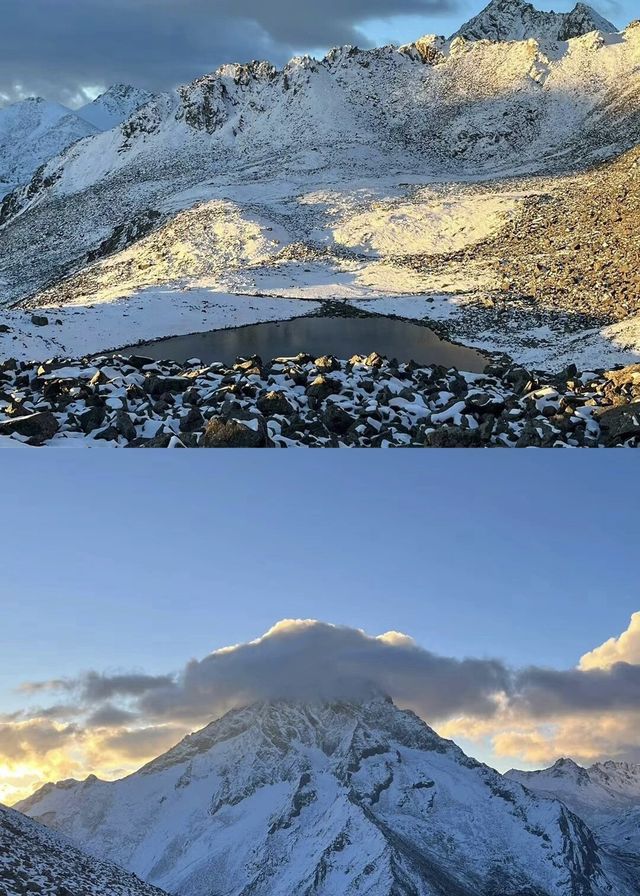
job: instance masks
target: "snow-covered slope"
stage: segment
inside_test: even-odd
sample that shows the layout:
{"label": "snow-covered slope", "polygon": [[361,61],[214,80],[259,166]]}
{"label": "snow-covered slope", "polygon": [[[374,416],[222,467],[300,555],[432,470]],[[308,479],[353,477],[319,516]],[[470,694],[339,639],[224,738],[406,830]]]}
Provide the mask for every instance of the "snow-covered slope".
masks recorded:
{"label": "snow-covered slope", "polygon": [[518,781],[533,791],[558,798],[589,824],[601,840],[622,851],[633,852],[640,857],[640,765],[626,762],[607,761],[584,768],[569,759],[561,759],[549,768],[531,772],[512,770],[506,774],[510,779]]}
{"label": "snow-covered slope", "polygon": [[87,120],[79,117],[62,105],[37,97],[23,100],[0,108],[0,196],[15,186],[28,181],[39,166],[52,157],[57,155],[75,141],[96,132],[96,127]]}
{"label": "snow-covered slope", "polygon": [[23,811],[70,836],[95,855],[116,861],[148,880],[183,896],[208,896],[212,893],[260,896],[363,894],[370,896],[524,896],[588,896],[637,894],[640,890],[627,875],[624,864],[597,847],[588,828],[557,801],[541,798],[470,758],[451,742],[441,738],[412,713],[400,711],[388,700],[377,697],[363,703],[274,701],[228,713],[129,777],[110,784],[96,779],[47,786],[19,805]]}
{"label": "snow-covered slope", "polygon": [[461,36],[468,40],[515,41],[535,39],[543,46],[550,48],[556,43],[578,37],[593,31],[616,32],[617,28],[588,5],[579,2],[569,13],[557,13],[537,10],[533,5],[525,0],[493,0],[476,16],[463,25],[452,37]]}
{"label": "snow-covered slope", "polygon": [[83,853],[69,841],[18,812],[0,805],[0,892],[5,896],[23,896],[28,893],[34,896],[121,896],[162,896],[161,891],[141,881],[134,875],[111,863],[100,861]]}
{"label": "snow-covered slope", "polygon": [[147,91],[124,84],[115,84],[91,102],[76,110],[77,115],[87,121],[100,131],[109,130],[117,126],[127,119],[142,106],[152,99],[152,94]]}

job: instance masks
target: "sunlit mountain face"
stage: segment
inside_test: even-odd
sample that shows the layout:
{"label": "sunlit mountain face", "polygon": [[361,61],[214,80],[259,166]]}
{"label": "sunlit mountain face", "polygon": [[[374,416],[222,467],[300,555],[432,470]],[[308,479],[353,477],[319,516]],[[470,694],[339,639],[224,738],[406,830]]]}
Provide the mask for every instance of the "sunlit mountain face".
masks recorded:
{"label": "sunlit mountain face", "polygon": [[73,838],[92,854],[110,860],[171,893],[206,894],[223,882],[231,892],[279,893],[334,892],[339,885],[348,893],[518,893],[606,894],[612,890],[629,895],[639,892],[633,857],[601,848],[589,827],[552,795],[541,797],[465,755],[454,743],[441,738],[412,713],[399,711],[388,697],[331,701],[271,700],[230,712],[123,780],[107,783],[93,778],[48,785],[16,808]]}

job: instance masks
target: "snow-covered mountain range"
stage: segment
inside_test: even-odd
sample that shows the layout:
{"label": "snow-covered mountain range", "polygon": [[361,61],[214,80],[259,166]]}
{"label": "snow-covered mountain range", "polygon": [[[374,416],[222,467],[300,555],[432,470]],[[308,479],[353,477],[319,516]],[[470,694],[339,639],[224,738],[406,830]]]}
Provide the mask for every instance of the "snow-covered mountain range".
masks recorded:
{"label": "snow-covered mountain range", "polygon": [[57,155],[81,138],[115,127],[131,116],[138,108],[150,100],[152,96],[148,92],[124,85],[115,85],[93,101],[78,109],[74,110],[39,97],[28,98],[0,108],[0,196],[30,179],[38,168],[50,158]]}
{"label": "snow-covered mountain range", "polygon": [[80,138],[96,133],[96,129],[87,121],[62,105],[39,98],[29,98],[22,101],[0,108],[0,195],[29,180],[37,168],[50,158],[56,155]]}
{"label": "snow-covered mountain range", "polygon": [[388,698],[374,697],[364,702],[331,701],[314,703],[273,701],[233,710],[128,777],[112,783],[90,778],[46,786],[17,807],[76,841],[89,853],[118,863],[152,883],[183,896],[204,896],[211,893],[262,896],[361,894],[431,896],[623,896],[640,893],[640,882],[632,865],[597,844],[587,825],[557,800],[539,796],[465,755],[455,744],[440,737],[413,713],[399,710]]}
{"label": "snow-covered mountain range", "polygon": [[14,810],[0,806],[0,892],[5,896],[23,896],[28,893],[37,896],[125,896],[163,896],[160,890],[142,881],[134,875],[111,863],[98,860],[83,853],[67,839]]}
{"label": "snow-covered mountain range", "polygon": [[559,760],[549,768],[530,772],[515,770],[507,771],[507,777],[521,783],[534,792],[560,799],[574,812],[586,821],[600,840],[623,852],[631,852],[640,858],[640,764],[610,761],[595,764],[585,769],[570,759]]}
{"label": "snow-covered mountain range", "polygon": [[540,11],[525,0],[491,0],[487,7],[461,27],[452,37],[461,36],[469,40],[513,41],[536,39],[540,45],[552,50],[555,44],[595,31],[606,32],[617,32],[618,28],[585,3],[577,3],[569,13],[556,13],[552,11]]}
{"label": "snow-covered mountain range", "polygon": [[92,101],[76,110],[77,115],[91,124],[100,131],[105,131],[116,127],[126,120],[140,108],[151,100],[153,95],[145,90],[124,84],[115,84]]}

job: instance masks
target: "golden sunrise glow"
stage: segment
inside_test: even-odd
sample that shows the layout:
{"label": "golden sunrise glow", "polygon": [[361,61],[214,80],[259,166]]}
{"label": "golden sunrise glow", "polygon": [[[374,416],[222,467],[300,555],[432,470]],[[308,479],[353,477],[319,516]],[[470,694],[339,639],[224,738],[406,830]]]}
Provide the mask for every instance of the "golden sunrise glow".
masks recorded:
{"label": "golden sunrise glow", "polygon": [[[198,725],[196,721],[171,719],[156,723],[136,719],[136,724],[91,725],[92,706],[79,707],[76,721],[53,721],[35,711],[33,717],[0,722],[0,802],[12,805],[45,783],[70,778],[83,779],[91,773],[107,781],[127,775],[173,746]],[[640,710],[589,712],[547,711],[543,718],[536,718],[503,692],[493,695],[494,712],[486,715],[460,714],[436,720],[425,718],[442,736],[476,745],[477,751],[499,767],[522,764],[541,765],[551,764],[560,756],[569,756],[585,764],[606,758],[615,758],[625,746],[640,741]],[[577,666],[579,670],[607,669],[619,662],[637,663],[640,659],[640,612],[633,614],[627,629],[617,637],[611,638],[584,655]],[[230,646],[214,652],[211,656],[228,654],[261,644],[266,640],[308,631],[319,624],[313,620],[284,619],[277,623],[262,636],[248,643]],[[360,631],[366,641],[383,643],[394,649],[420,649],[412,638],[398,631],[391,630],[374,638]],[[230,697],[216,705],[217,716],[238,704]],[[122,708],[102,701],[102,709],[129,716]],[[26,694],[49,689],[50,682],[23,689]],[[404,706],[420,714],[420,706],[405,701]],[[212,718],[203,717],[202,725]]]}

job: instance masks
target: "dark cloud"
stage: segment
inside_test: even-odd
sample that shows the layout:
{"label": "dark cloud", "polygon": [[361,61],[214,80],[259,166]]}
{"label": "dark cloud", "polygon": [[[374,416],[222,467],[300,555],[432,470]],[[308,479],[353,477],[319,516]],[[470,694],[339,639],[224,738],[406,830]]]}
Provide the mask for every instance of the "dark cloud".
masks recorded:
{"label": "dark cloud", "polygon": [[578,669],[562,670],[543,669],[534,667],[523,670],[517,675],[514,703],[535,717],[545,717],[569,713],[613,712],[623,710],[640,710],[640,666],[622,662],[605,669],[582,670]]}
{"label": "dark cloud", "polygon": [[174,678],[170,675],[161,675],[155,676],[138,673],[127,673],[107,674],[90,671],[76,678],[70,679],[54,679],[43,681],[26,682],[20,686],[20,691],[27,694],[36,694],[47,691],[56,692],[72,692],[77,694],[81,704],[77,708],[78,713],[82,711],[85,705],[92,705],[116,697],[135,697],[149,692],[156,688],[166,688],[172,684]]}
{"label": "dark cloud", "polygon": [[293,53],[345,43],[364,43],[359,27],[367,19],[408,13],[424,14],[427,19],[456,8],[458,0],[325,0],[324,4],[298,0],[180,0],[3,0],[0,33],[0,94],[14,98],[21,93],[35,93],[66,102],[75,99],[82,88],[125,81],[152,90],[166,89],[187,81],[226,62],[266,58],[277,64],[283,64]]}
{"label": "dark cloud", "polygon": [[492,660],[460,660],[438,656],[418,646],[408,638],[395,635],[373,638],[356,629],[319,623],[283,622],[259,640],[216,652],[199,661],[191,660],[175,683],[142,696],[138,705],[145,716],[158,719],[208,720],[232,707],[260,700],[281,697],[307,699],[362,696],[375,691],[390,694],[403,705],[409,705],[429,719],[441,718],[453,713],[492,714],[495,710],[495,695],[509,688],[509,673],[500,662]]}
{"label": "dark cloud", "polygon": [[110,704],[105,704],[90,714],[85,723],[91,727],[119,727],[136,721],[136,714],[132,712]]}
{"label": "dark cloud", "polygon": [[79,680],[81,697],[87,702],[91,703],[109,699],[115,696],[134,697],[161,688],[166,688],[172,684],[172,677],[168,675],[154,676],[134,673],[110,675],[93,672],[89,672]]}
{"label": "dark cloud", "polygon": [[[191,660],[178,675],[108,674],[89,672],[74,680],[56,680],[56,685],[77,695],[77,710],[88,730],[99,728],[119,728],[102,742],[112,751],[121,751],[132,758],[144,756],[171,744],[171,737],[218,717],[229,709],[265,699],[290,698],[307,700],[366,697],[375,691],[390,695],[399,705],[412,708],[426,720],[435,723],[461,716],[488,720],[504,710],[537,720],[640,709],[640,665],[620,662],[608,668],[556,670],[533,667],[513,671],[497,659],[459,659],[433,654],[402,634],[390,633],[376,638],[356,629],[311,621],[282,621],[257,640],[216,651],[201,660]],[[47,742],[61,736],[40,710],[40,729],[33,732]],[[53,718],[70,709],[65,703],[49,708]],[[26,723],[4,725],[5,739]]]}

